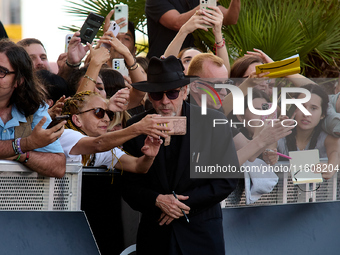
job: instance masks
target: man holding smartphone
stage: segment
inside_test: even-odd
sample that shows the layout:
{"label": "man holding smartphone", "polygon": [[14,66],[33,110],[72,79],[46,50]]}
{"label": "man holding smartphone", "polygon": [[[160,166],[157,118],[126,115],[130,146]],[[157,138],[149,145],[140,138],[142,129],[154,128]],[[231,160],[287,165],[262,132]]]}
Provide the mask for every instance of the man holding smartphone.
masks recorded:
{"label": "man holding smartphone", "polygon": [[[135,32],[134,23],[130,21],[126,22],[125,23],[125,18],[121,18],[117,20],[116,19],[116,23],[121,25],[119,26],[128,26],[127,32],[125,33],[118,33],[116,37],[119,41],[127,47],[133,56],[135,56],[136,51],[135,42]],[[115,10],[111,10],[107,16],[106,15],[105,22],[103,28],[104,33],[109,30],[110,25],[110,21]],[[119,53],[113,50],[111,53],[111,59],[109,62],[116,58],[123,58],[123,56]]]}
{"label": "man holding smartphone", "polygon": [[[137,254],[148,255],[171,254],[204,254],[225,255],[224,246],[221,207],[219,203],[231,193],[236,186],[238,179],[226,179],[225,175],[221,179],[197,178],[191,178],[191,159],[194,158],[200,164],[207,164],[212,160],[218,160],[219,164],[235,166],[237,170],[239,166],[232,138],[230,127],[226,125],[218,127],[218,136],[212,132],[205,132],[202,139],[201,127],[206,131],[211,122],[212,118],[224,118],[222,113],[208,109],[209,115],[201,116],[199,107],[193,106],[184,101],[187,96],[187,85],[192,77],[184,76],[182,63],[174,55],[164,59],[152,58],[149,63],[147,81],[131,84],[134,88],[147,92],[153,107],[150,111],[134,117],[128,121],[127,125],[131,125],[148,114],[157,113],[165,117],[174,116],[186,116],[188,124],[185,135],[172,135],[169,146],[161,146],[160,150],[147,174],[139,175],[124,172],[122,185],[123,197],[128,204],[135,210],[142,212],[137,237]],[[138,136],[124,144],[124,150],[135,156],[139,156],[144,136]],[[192,148],[197,148],[192,158],[190,152]],[[200,126],[198,131],[190,127]]]}
{"label": "man holding smartphone", "polygon": [[32,62],[29,56],[25,50],[7,39],[2,39],[0,42],[0,148],[0,159],[13,160],[22,164],[41,175],[60,178],[64,176],[66,169],[66,159],[58,139],[61,135],[63,131],[63,125],[67,122],[63,122],[50,129],[46,130],[45,128],[51,120],[47,110],[48,108],[44,100],[45,95],[38,83],[37,79],[33,71]]}
{"label": "man holding smartphone", "polygon": [[[200,1],[198,0],[175,1],[165,0],[146,0],[145,10],[147,21],[149,40],[149,52],[147,56],[150,58],[154,56],[160,57],[173,39],[183,24],[187,22],[200,8]],[[228,10],[222,6],[219,6],[224,16],[223,25],[229,25],[236,24],[237,22],[241,5],[241,0],[231,0]],[[184,48],[194,46],[194,39],[190,34],[184,42],[182,47]]]}

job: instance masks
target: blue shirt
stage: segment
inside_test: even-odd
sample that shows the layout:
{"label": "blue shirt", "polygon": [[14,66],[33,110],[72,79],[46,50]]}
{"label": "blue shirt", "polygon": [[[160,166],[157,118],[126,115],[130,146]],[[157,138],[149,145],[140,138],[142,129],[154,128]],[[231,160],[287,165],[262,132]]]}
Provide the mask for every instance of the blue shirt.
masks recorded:
{"label": "blue shirt", "polygon": [[[23,114],[18,111],[15,105],[12,105],[11,116],[12,114],[12,119],[10,120],[5,124],[3,122],[0,116],[0,140],[12,140],[15,138],[14,133],[14,128],[19,125],[19,121],[22,122],[27,122],[26,118]],[[32,130],[42,118],[44,116],[48,117],[47,118],[46,122],[44,123],[43,128],[47,129],[46,128],[51,121],[51,119],[48,113],[48,107],[47,105],[43,107],[41,107],[34,113],[33,117],[32,126]],[[59,140],[56,141],[44,147],[35,149],[34,151],[42,152],[59,153],[63,153],[63,150],[60,144]]]}

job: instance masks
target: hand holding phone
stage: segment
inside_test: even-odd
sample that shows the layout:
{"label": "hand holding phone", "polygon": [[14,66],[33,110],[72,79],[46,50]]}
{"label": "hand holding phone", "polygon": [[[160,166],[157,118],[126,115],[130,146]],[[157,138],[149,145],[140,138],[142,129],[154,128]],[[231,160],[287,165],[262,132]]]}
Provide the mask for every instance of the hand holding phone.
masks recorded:
{"label": "hand holding phone", "polygon": [[125,76],[129,76],[129,71],[126,67],[124,60],[125,59],[117,58],[112,60],[112,69],[116,70],[117,71],[122,75]]}
{"label": "hand holding phone", "polygon": [[67,34],[65,38],[65,53],[68,52],[68,46],[72,37],[73,37],[73,34]]}
{"label": "hand holding phone", "polygon": [[187,125],[186,116],[160,116],[158,117],[154,117],[155,120],[160,119],[160,120],[165,119],[170,121],[167,123],[157,124],[160,125],[166,126],[172,129],[170,131],[166,131],[166,134],[171,135],[185,135],[186,133]]}
{"label": "hand holding phone", "polygon": [[[207,7],[211,6],[215,6],[213,7],[217,6],[217,1],[215,0],[200,0],[200,8],[201,10],[208,9],[210,9]],[[206,27],[211,28],[213,27],[209,25],[205,25]]]}
{"label": "hand holding phone", "polygon": [[[120,28],[118,24],[114,21],[110,21],[110,26],[108,30],[106,31],[108,32],[110,31],[114,33],[112,34],[116,37],[119,32]],[[104,47],[108,49],[112,48],[110,47],[112,46],[106,43],[102,43],[100,47]]]}
{"label": "hand holding phone", "polygon": [[58,116],[54,118],[50,124],[48,125],[46,129],[49,129],[53,127],[58,124],[64,120],[68,120],[70,117],[70,115],[61,115],[63,116]]}
{"label": "hand holding phone", "polygon": [[104,17],[93,13],[90,13],[84,23],[81,29],[80,30],[80,34],[81,42],[84,44],[88,43],[87,42],[91,44],[98,31],[104,20]]}
{"label": "hand holding phone", "polygon": [[[116,4],[114,7],[115,12],[114,15],[114,19],[117,20],[121,18],[125,18],[125,20],[117,25],[121,25],[124,22],[128,23],[128,5],[124,4]],[[128,31],[128,27],[127,25],[123,27],[120,30],[121,33],[127,33]]]}

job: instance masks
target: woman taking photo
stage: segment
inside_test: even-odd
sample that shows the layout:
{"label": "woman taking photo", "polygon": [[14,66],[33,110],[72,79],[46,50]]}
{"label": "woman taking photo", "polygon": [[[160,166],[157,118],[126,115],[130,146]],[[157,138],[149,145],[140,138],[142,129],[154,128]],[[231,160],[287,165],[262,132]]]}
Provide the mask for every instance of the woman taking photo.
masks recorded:
{"label": "woman taking photo", "polygon": [[[116,168],[127,171],[138,173],[143,173],[147,172],[157,154],[162,141],[159,137],[161,136],[165,138],[168,136],[162,131],[167,131],[171,129],[157,124],[169,122],[166,120],[155,122],[154,115],[148,115],[139,122],[127,128],[113,132],[107,132],[107,128],[114,117],[114,113],[107,109],[107,103],[99,94],[89,91],[85,91],[77,94],[65,102],[62,114],[69,114],[71,118],[67,121],[65,130],[60,139],[61,144],[68,161],[81,161],[84,166],[106,166],[111,169]],[[116,147],[133,138],[141,134],[147,134],[148,136],[145,141],[145,145],[142,149],[144,156],[137,158],[127,155],[122,151]]]}

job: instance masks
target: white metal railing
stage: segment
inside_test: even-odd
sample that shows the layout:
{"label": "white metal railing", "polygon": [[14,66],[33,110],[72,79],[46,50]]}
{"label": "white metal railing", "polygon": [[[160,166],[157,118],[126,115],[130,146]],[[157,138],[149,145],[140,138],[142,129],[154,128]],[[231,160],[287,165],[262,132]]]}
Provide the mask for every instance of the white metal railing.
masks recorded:
{"label": "white metal railing", "polygon": [[[236,207],[245,206],[268,205],[295,203],[315,202],[326,201],[334,201],[340,199],[340,178],[338,179],[339,174],[336,172],[331,179],[325,180],[321,183],[302,184],[296,185],[293,184],[290,172],[284,171],[286,172],[276,172],[279,178],[279,180],[272,192],[262,195],[260,199],[254,203],[247,205],[245,201],[245,193],[243,189],[237,189],[226,199],[221,204],[222,207]],[[286,161],[279,161],[276,165],[288,166],[290,162]],[[322,158],[319,162],[328,162],[327,158]]]}
{"label": "white metal railing", "polygon": [[30,170],[20,163],[4,160],[0,160],[0,210],[41,210],[76,211],[80,211],[81,195],[82,165],[79,163],[66,164],[66,174],[61,179],[42,176]]}

